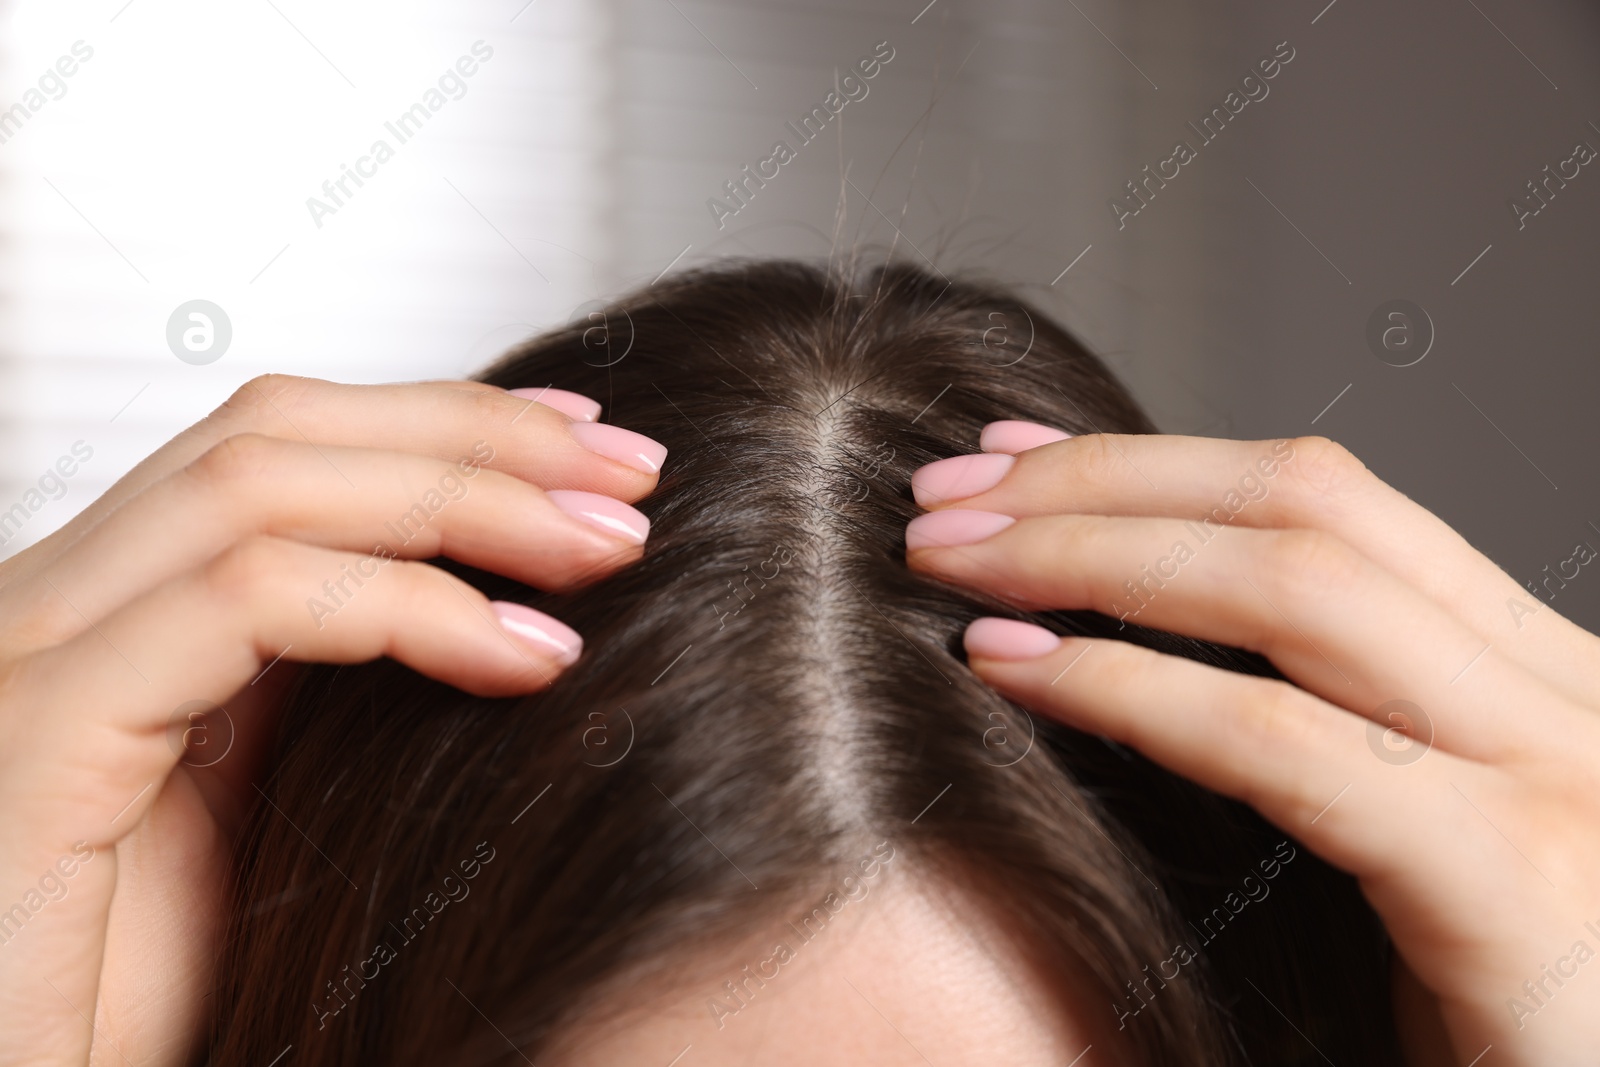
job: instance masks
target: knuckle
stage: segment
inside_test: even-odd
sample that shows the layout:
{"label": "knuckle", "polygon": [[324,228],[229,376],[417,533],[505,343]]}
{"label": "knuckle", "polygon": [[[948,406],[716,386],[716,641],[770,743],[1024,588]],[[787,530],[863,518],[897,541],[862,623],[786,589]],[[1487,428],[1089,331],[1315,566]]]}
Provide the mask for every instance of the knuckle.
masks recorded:
{"label": "knuckle", "polygon": [[1276,680],[1264,680],[1243,697],[1231,705],[1231,731],[1261,754],[1269,756],[1280,754],[1284,746],[1303,736],[1305,721],[1303,695],[1289,683]]}
{"label": "knuckle", "polygon": [[557,418],[561,421],[566,421],[557,412],[545,405],[535,403],[531,406],[524,400],[511,396],[504,390],[460,392],[452,399],[465,405],[464,413],[475,429],[504,423],[508,415],[517,416],[526,412],[526,418]]}
{"label": "knuckle", "polygon": [[1371,476],[1365,465],[1343,445],[1323,436],[1305,436],[1291,441],[1293,462],[1285,464],[1285,472],[1289,474],[1291,482],[1311,497],[1320,498],[1340,496],[1365,483]]}
{"label": "knuckle", "polygon": [[473,604],[483,607],[477,614],[486,614],[487,597],[470,584],[427,562],[393,557],[384,565],[383,578],[372,603],[381,603],[386,627],[400,629],[416,624],[415,620],[436,620],[449,617]]}
{"label": "knuckle", "polygon": [[1096,515],[1064,515],[1048,517],[1027,527],[1027,539],[1020,543],[1016,556],[1027,565],[1021,574],[1040,584],[1039,593],[1047,587],[1082,597],[1096,592],[1113,600],[1126,595],[1123,583],[1128,578],[1138,579],[1140,574],[1096,566],[1095,561],[1118,559],[1126,555],[1128,539],[1127,522],[1119,517]]}
{"label": "knuckle", "polygon": [[1093,483],[1103,484],[1114,482],[1123,471],[1126,461],[1113,435],[1102,433],[1080,435],[1072,439],[1073,463],[1077,475]]}
{"label": "knuckle", "polygon": [[292,410],[305,395],[321,384],[319,380],[278,373],[266,373],[253,378],[242,385],[213,413],[213,417],[230,424],[261,425],[278,412]]}
{"label": "knuckle", "polygon": [[219,555],[205,568],[205,580],[211,592],[229,603],[251,604],[286,587],[285,578],[291,563],[289,545],[266,535],[257,535],[240,540]]}
{"label": "knuckle", "polygon": [[[491,468],[495,465],[497,450],[504,446],[510,453],[515,451],[516,435],[506,436],[507,427],[514,430],[526,425],[560,428],[573,421],[557,409],[540,402],[529,402],[529,398],[514,396],[503,390],[456,392],[448,409],[450,419],[459,417],[463,443],[457,447],[467,450],[447,458],[458,461],[470,460],[477,466]],[[486,454],[479,456],[480,449],[486,449]]]}
{"label": "knuckle", "polygon": [[[407,610],[416,610],[431,599],[431,594],[446,586],[452,586],[459,590],[467,590],[472,588],[469,584],[441,569],[424,562],[397,556],[387,559],[383,566],[388,580],[386,584],[394,589],[401,607]],[[446,581],[440,585],[434,575],[442,576]]]}
{"label": "knuckle", "polygon": [[[1144,650],[1125,642],[1102,640],[1093,645],[1085,645],[1083,651],[1071,651],[1068,659],[1082,655],[1085,661],[1092,659],[1097,662],[1083,664],[1094,671],[1097,683],[1109,691],[1128,693],[1142,692],[1148,685],[1148,660]],[[1093,657],[1087,654],[1091,648],[1095,651]]]}
{"label": "knuckle", "polygon": [[1349,588],[1358,578],[1364,566],[1362,558],[1339,537],[1322,531],[1305,529],[1273,531],[1261,576],[1275,591],[1291,601],[1301,598],[1325,596],[1329,590]]}
{"label": "knuckle", "polygon": [[26,609],[9,617],[0,629],[0,642],[13,649],[37,648],[62,642],[83,629],[83,617],[60,596],[56,595],[35,578],[18,589],[29,602]]}
{"label": "knuckle", "polygon": [[[1296,762],[1306,750],[1316,745],[1313,717],[1308,712],[1307,697],[1288,682],[1264,681],[1230,707],[1227,714],[1229,731],[1241,749],[1240,765],[1245,795],[1240,798],[1257,807],[1280,808],[1286,803],[1293,809],[1309,807],[1308,816],[1316,813],[1317,806],[1309,792],[1297,790],[1288,797],[1282,795],[1283,781],[1275,775],[1262,775],[1248,770]],[[1266,786],[1252,786],[1251,782],[1262,782],[1269,779],[1275,783],[1271,799],[1258,791]]]}
{"label": "knuckle", "polygon": [[257,433],[241,433],[225,437],[209,448],[184,469],[189,475],[210,486],[214,486],[259,477],[281,457],[284,443],[275,438]]}

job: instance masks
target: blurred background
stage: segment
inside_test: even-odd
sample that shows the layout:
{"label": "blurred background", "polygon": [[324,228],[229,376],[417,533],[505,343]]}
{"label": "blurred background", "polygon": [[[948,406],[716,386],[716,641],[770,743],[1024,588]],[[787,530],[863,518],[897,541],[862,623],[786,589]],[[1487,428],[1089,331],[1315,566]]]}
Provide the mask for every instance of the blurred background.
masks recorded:
{"label": "blurred background", "polygon": [[[1600,566],[1581,563],[1600,544],[1595,329],[1600,227],[1600,10],[1575,0],[1299,0],[1191,4],[1103,0],[869,0],[836,6],[741,0],[351,0],[334,6],[302,0],[14,0],[0,8],[0,555],[10,555],[60,525],[140,458],[265,370],[364,382],[470,374],[523,336],[587,316],[602,300],[667,273],[731,256],[887,253],[1012,284],[1072,327],[1111,363],[1168,432],[1247,438],[1322,433],[1348,444],[1381,476],[1436,512],[1568,617],[1600,630]],[[749,179],[781,140],[794,152],[763,185]]]}

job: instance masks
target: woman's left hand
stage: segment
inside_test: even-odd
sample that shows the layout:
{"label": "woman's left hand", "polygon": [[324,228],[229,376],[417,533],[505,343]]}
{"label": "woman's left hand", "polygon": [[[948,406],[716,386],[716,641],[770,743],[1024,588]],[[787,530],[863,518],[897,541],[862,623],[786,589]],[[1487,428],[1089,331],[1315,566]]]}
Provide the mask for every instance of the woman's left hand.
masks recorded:
{"label": "woman's left hand", "polygon": [[[1058,637],[1029,624],[983,618],[966,631],[972,669],[1007,696],[1044,715],[1130,745],[1177,773],[1243,802],[1359,881],[1407,966],[1435,997],[1451,1050],[1423,1055],[1418,1019],[1397,1020],[1419,1062],[1485,1066],[1593,1063],[1600,1033],[1600,642],[1518,584],[1433,515],[1376,478],[1346,450],[1322,438],[1249,443],[1168,436],[1092,435],[1037,444],[1061,434],[1002,422],[984,433],[988,452],[924,466],[912,482],[919,504],[933,510],[911,522],[907,535],[910,566],[1034,609],[1092,609],[1147,626],[1256,651],[1269,658],[1289,681],[1247,676],[1114,640]],[[1540,589],[1549,598],[1596,555],[1581,542]]]}

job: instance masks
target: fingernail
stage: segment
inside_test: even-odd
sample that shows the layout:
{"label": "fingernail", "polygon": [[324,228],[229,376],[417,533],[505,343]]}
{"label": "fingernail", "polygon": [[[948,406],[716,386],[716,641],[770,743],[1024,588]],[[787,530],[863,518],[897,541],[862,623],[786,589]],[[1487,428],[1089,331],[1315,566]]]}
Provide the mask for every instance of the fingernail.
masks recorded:
{"label": "fingernail", "polygon": [[1054,651],[1060,646],[1060,639],[1045,628],[1030,623],[994,617],[985,617],[973,621],[965,631],[964,645],[969,656],[1008,661],[1022,661],[1034,659]]}
{"label": "fingernail", "polygon": [[583,644],[582,639],[574,630],[545,613],[517,603],[494,600],[491,605],[501,625],[507,630],[562,666],[569,666],[579,658]]}
{"label": "fingernail", "polygon": [[1037,423],[1015,420],[1003,420],[987,424],[982,430],[980,436],[980,448],[987,453],[1013,454],[1043,445],[1070,438],[1072,434]]}
{"label": "fingernail", "polygon": [[568,425],[568,430],[581,446],[595,453],[645,473],[658,473],[667,454],[666,447],[643,435],[610,424],[575,422]]}
{"label": "fingernail", "polygon": [[953,457],[926,465],[914,473],[912,483],[914,498],[918,504],[924,505],[973,496],[992,488],[1001,481],[1016,460],[1010,455],[986,453]]}
{"label": "fingernail", "polygon": [[996,534],[1015,523],[1015,517],[987,511],[960,509],[948,509],[921,515],[909,522],[905,531],[907,551],[932,547],[949,547],[975,544]]}
{"label": "fingernail", "polygon": [[647,538],[650,526],[648,518],[642,513],[626,503],[601,494],[570,490],[550,490],[546,494],[550,501],[567,514],[633,544],[642,544]]}
{"label": "fingernail", "polygon": [[570,418],[586,422],[595,422],[603,408],[599,402],[577,393],[559,389],[546,387],[544,388],[521,388],[508,390],[510,395],[532,400],[560,411]]}

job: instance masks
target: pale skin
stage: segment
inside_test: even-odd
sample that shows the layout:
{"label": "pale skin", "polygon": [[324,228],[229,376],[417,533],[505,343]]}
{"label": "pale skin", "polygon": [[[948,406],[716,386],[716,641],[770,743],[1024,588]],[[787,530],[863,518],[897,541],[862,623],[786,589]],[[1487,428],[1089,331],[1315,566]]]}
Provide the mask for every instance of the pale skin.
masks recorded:
{"label": "pale skin", "polygon": [[[807,943],[779,916],[742,950],[721,953],[683,968],[668,993],[646,1000],[639,985],[625,982],[595,1002],[622,1010],[563,1032],[537,1059],[549,1067],[607,1067],[629,1063],[681,1067],[809,1067],[816,1064],[862,1064],[908,1067],[1008,1064],[1020,1067],[1111,1067],[1123,1063],[1114,1025],[1093,1010],[1081,1010],[1070,993],[1050,987],[973,898],[933,882],[929,874],[899,860],[864,899],[849,904]],[[743,995],[735,1002],[723,983],[741,980],[741,969],[764,962],[769,981],[744,980]],[[794,954],[778,965],[773,948],[781,940]],[[713,1010],[712,1004],[735,1005],[733,1012]],[[811,902],[786,914],[804,913]]]}
{"label": "pale skin", "polygon": [[[576,650],[517,631],[479,592],[421,561],[441,554],[548,589],[572,588],[639,559],[640,545],[554,504],[564,490],[635,502],[655,488],[656,472],[580,441],[587,418],[491,387],[462,381],[362,388],[268,376],[153,455],[58,533],[0,565],[0,909],[22,901],[29,915],[0,947],[0,1063],[184,1063],[203,1013],[231,836],[255,794],[266,715],[294,663],[394,660],[479,695],[521,695],[548,686]],[[1600,1047],[1600,960],[1572,962],[1576,941],[1599,952],[1600,822],[1600,642],[1527,592],[1443,524],[1323,439],[1298,439],[1269,486],[1143,603],[1135,622],[1260,651],[1290,680],[1251,679],[1113,641],[1047,638],[1048,647],[968,639],[971,665],[988,683],[1037,712],[1116,739],[1206,786],[1246,801],[1306,846],[1357,877],[1404,959],[1400,1020],[1414,1064],[1568,1064]],[[911,550],[910,566],[1035,606],[1127,611],[1125,583],[1162,558],[1274,443],[1096,435],[1026,448],[995,487],[924,503],[933,510],[982,510],[1018,520],[977,543]],[[390,538],[385,527],[483,443],[493,450],[454,499],[328,619],[307,611],[306,600]],[[224,704],[238,733],[229,757],[209,768],[186,765],[168,735],[174,710],[196,699]],[[1368,717],[1395,698],[1425,709],[1433,744],[1414,762],[1383,760],[1369,744]],[[1020,974],[998,946],[967,961]],[[841,937],[841,973],[860,961]],[[887,998],[933,995],[914,983]],[[906,952],[892,937],[871,952]]]}
{"label": "pale skin", "polygon": [[[1600,965],[1574,946],[1599,947],[1600,890],[1600,640],[1556,614],[1428,512],[1377,479],[1347,451],[1321,438],[1297,439],[1270,479],[1257,466],[1278,444],[1175,437],[1093,435],[1026,448],[991,489],[924,502],[931,509],[992,512],[1017,521],[974,543],[912,549],[910,566],[1035,608],[1094,609],[1115,616],[1139,606],[1138,623],[1261,652],[1289,681],[1251,678],[1111,640],[1043,637],[1036,645],[976,622],[966,636],[971,667],[991,685],[1034,711],[1129,745],[1171,769],[1251,806],[1325,859],[1354,875],[1384,922],[1407,970],[1397,983],[1398,1021],[1415,1064],[1546,1065],[1590,1062],[1600,1042]],[[1432,720],[1433,744],[1412,762],[1385,760],[1371,746],[1369,719],[1395,698],[1412,701]],[[1271,488],[1201,544],[1189,524],[1217,506],[1251,472]],[[1165,584],[1132,601],[1125,585],[1165,558]],[[1171,558],[1179,540],[1196,550],[1182,563]]]}
{"label": "pale skin", "polygon": [[[184,1064],[205,1006],[231,836],[254,792],[264,714],[296,661],[361,662],[385,655],[474,694],[498,696],[536,692],[561,672],[562,655],[504,628],[484,595],[422,560],[443,554],[550,590],[571,587],[637,560],[642,548],[554,507],[549,490],[592,492],[634,501],[653,489],[657,477],[581,446],[572,433],[577,421],[556,408],[485,385],[458,382],[362,387],[271,376],[246,384],[226,405],[148,458],[63,529],[0,567],[0,907],[44,901],[0,947],[0,1063]],[[222,703],[239,733],[226,759],[204,769],[181,763],[168,733],[172,712],[194,699]],[[371,552],[381,542],[398,550],[332,617],[318,618],[305,604],[350,564],[372,572]],[[441,483],[470,487],[441,508],[402,546],[387,527]]]}

